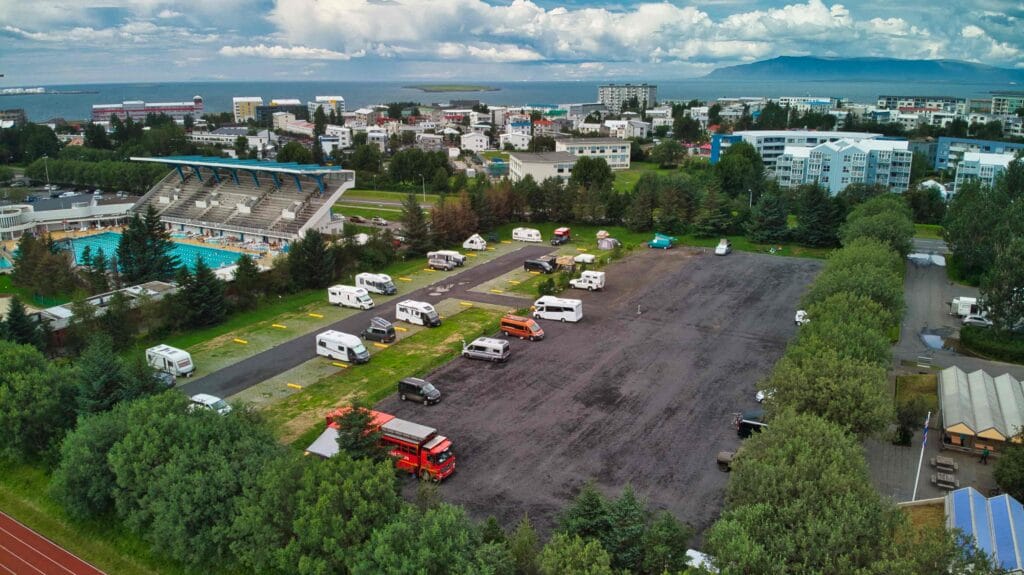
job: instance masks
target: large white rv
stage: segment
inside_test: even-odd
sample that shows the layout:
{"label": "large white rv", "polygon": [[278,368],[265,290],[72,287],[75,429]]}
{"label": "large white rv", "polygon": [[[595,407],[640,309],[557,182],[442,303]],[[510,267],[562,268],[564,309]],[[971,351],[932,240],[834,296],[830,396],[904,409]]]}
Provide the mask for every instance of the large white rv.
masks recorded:
{"label": "large white rv", "polygon": [[333,330],[329,330],[316,335],[316,354],[341,361],[346,361],[358,364],[365,363],[370,360],[370,355],[359,337],[349,334]]}
{"label": "large white rv", "polygon": [[512,239],[516,241],[531,242],[543,242],[542,237],[539,230],[531,228],[518,227],[513,229],[512,235]]}
{"label": "large white rv", "polygon": [[369,292],[385,295],[392,295],[397,293],[397,288],[389,275],[384,274],[360,273],[355,276],[356,287],[363,288]]}
{"label": "large white rv", "polygon": [[370,309],[374,307],[374,303],[368,294],[366,289],[359,287],[343,285],[336,285],[328,288],[329,303],[335,305],[360,309]]}
{"label": "large white rv", "polygon": [[441,325],[441,321],[440,317],[433,306],[429,303],[411,300],[406,300],[396,304],[396,319],[400,321],[405,321],[412,324],[436,327]]}
{"label": "large white rv", "polygon": [[162,344],[157,346],[149,348],[145,351],[147,364],[158,371],[167,373],[176,376],[191,376],[195,369],[195,366],[189,353],[183,350]]}
{"label": "large white rv", "polygon": [[436,251],[428,252],[427,257],[430,259],[438,258],[439,259],[444,259],[453,263],[457,266],[463,266],[466,260],[466,256],[454,250],[438,250]]}
{"label": "large white rv", "polygon": [[577,322],[581,320],[583,316],[582,307],[582,301],[575,299],[565,299],[552,296],[544,296],[535,301],[534,306],[533,317],[537,318],[567,322]]}

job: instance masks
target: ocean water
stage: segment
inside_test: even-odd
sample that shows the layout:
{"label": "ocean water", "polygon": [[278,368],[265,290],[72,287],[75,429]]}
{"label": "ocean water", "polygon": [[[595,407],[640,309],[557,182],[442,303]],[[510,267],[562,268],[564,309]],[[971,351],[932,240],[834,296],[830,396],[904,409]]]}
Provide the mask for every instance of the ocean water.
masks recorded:
{"label": "ocean water", "polygon": [[[347,109],[394,101],[414,101],[424,103],[444,103],[454,99],[478,99],[492,105],[548,105],[596,101],[599,82],[466,82],[500,88],[496,91],[429,93],[404,87],[412,82],[214,82],[136,83],[44,86],[49,90],[82,90],[97,92],[88,94],[0,96],[0,109],[24,108],[30,120],[40,122],[56,117],[68,119],[89,119],[92,104],[108,104],[131,100],[154,102],[190,101],[195,94],[203,97],[207,112],[230,112],[232,96],[262,96],[266,102],[273,98],[297,98],[305,102],[317,95],[339,95],[345,97]],[[984,84],[960,82],[910,83],[888,82],[762,82],[726,80],[689,79],[685,80],[650,82],[658,85],[658,100],[710,100],[722,97],[758,96],[807,96],[842,97],[854,102],[874,103],[880,94],[918,95],[937,95],[978,98],[988,98],[991,91],[1014,88],[1005,84]]]}

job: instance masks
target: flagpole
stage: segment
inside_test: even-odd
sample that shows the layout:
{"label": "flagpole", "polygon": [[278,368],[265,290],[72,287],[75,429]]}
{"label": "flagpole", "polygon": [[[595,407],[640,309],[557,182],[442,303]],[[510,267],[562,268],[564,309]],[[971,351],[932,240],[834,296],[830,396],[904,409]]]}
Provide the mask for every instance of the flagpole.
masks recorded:
{"label": "flagpole", "polygon": [[931,412],[929,410],[924,426],[923,437],[918,466],[913,490],[912,501],[916,501],[916,497],[924,454],[925,448],[927,444],[927,438]]}

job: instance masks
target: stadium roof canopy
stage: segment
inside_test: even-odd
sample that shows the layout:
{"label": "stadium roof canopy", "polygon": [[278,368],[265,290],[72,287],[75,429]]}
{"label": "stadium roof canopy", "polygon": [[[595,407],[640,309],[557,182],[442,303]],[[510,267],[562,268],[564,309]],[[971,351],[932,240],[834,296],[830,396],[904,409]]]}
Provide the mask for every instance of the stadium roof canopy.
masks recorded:
{"label": "stadium roof canopy", "polygon": [[165,156],[163,157],[129,157],[133,161],[159,163],[174,167],[183,181],[186,180],[183,168],[191,168],[198,179],[202,181],[202,169],[206,168],[217,182],[221,181],[220,170],[225,170],[238,185],[238,171],[242,170],[250,173],[257,187],[259,187],[258,173],[269,174],[277,187],[281,186],[278,174],[286,174],[293,177],[300,191],[302,187],[299,176],[311,177],[316,183],[321,193],[325,192],[323,177],[345,171],[339,166],[322,166],[314,164],[284,163],[244,159],[223,158],[204,156]]}

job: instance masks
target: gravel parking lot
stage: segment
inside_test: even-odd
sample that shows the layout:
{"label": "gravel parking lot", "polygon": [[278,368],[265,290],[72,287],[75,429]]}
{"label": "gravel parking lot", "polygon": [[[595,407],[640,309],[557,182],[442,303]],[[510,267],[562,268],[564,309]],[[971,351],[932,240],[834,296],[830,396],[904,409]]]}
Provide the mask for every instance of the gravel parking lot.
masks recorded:
{"label": "gravel parking lot", "polygon": [[665,508],[703,532],[720,512],[727,476],[714,465],[716,452],[739,446],[731,421],[734,412],[754,406],[754,385],[778,358],[794,331],[793,316],[798,299],[821,267],[820,261],[741,253],[719,258],[697,250],[643,251],[607,268],[608,286],[604,292],[572,291],[564,296],[584,300],[584,321],[574,325],[540,320],[548,338],[539,342],[513,340],[511,361],[498,365],[458,358],[427,377],[443,391],[443,402],[429,407],[402,402],[393,396],[381,402],[376,408],[437,429],[453,440],[458,458],[458,471],[440,487],[444,499],[465,505],[477,518],[493,514],[509,526],[526,511],[541,529],[550,529],[558,512],[591,477],[610,496],[629,482],[657,508]]}

